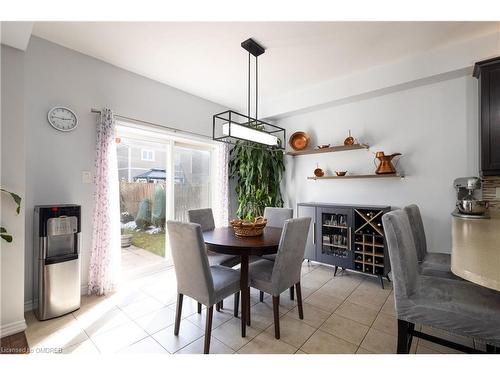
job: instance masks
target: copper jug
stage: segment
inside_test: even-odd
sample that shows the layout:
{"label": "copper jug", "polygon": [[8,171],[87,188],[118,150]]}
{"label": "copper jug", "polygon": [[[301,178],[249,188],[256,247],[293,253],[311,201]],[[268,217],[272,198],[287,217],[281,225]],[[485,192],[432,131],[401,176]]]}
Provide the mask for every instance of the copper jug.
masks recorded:
{"label": "copper jug", "polygon": [[392,159],[397,156],[398,156],[402,155],[400,153],[396,153],[389,155],[385,155],[384,152],[378,152],[375,154],[375,158],[379,160],[379,164],[375,172],[377,174],[394,174],[396,173],[396,169],[392,163]]}

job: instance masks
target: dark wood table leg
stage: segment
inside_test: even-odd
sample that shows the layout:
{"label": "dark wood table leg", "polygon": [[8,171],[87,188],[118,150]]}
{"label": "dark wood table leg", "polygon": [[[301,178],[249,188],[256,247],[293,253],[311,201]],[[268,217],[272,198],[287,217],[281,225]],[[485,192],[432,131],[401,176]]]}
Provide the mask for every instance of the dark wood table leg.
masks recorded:
{"label": "dark wood table leg", "polygon": [[248,255],[241,255],[240,274],[240,281],[241,303],[241,333],[242,337],[246,337],[246,324],[248,308],[249,300],[248,276],[248,272],[249,260]]}

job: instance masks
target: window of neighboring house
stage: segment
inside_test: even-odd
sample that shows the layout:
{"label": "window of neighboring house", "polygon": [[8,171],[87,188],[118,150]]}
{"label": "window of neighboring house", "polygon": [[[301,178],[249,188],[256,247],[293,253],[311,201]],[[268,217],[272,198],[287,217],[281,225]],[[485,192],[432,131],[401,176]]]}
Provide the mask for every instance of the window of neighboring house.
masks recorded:
{"label": "window of neighboring house", "polygon": [[155,160],[155,154],[153,150],[145,149],[141,149],[141,160],[144,161],[149,161],[154,162]]}

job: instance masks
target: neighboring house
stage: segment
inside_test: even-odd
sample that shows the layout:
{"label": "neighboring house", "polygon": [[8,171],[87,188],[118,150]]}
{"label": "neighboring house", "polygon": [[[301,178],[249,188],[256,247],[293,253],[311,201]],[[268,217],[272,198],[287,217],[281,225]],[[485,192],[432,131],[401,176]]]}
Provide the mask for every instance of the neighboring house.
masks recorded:
{"label": "neighboring house", "polygon": [[163,145],[157,145],[153,143],[140,142],[140,141],[121,138],[117,148],[118,166],[119,180],[133,182],[137,176],[154,169],[166,169],[166,152]]}

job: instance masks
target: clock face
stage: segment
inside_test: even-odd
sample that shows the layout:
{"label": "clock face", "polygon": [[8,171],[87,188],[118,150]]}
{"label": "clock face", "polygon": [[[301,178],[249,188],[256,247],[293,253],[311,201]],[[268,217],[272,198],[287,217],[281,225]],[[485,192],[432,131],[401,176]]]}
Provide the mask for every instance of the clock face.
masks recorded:
{"label": "clock face", "polygon": [[63,107],[53,107],[48,113],[48,120],[51,125],[56,129],[62,131],[70,131],[75,129],[77,125],[77,118],[75,113],[71,110],[67,108]]}

